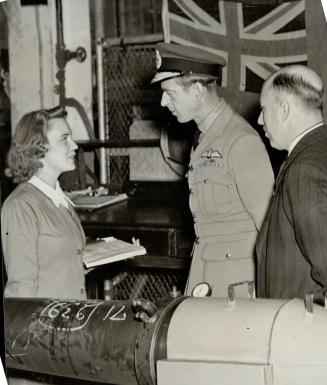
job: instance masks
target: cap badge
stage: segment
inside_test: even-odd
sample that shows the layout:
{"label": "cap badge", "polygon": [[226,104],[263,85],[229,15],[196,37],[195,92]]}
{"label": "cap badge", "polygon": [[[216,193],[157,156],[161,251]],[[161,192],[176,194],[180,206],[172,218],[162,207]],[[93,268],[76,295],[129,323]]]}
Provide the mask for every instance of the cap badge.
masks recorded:
{"label": "cap badge", "polygon": [[160,54],[158,50],[155,50],[156,56],[156,68],[159,69],[161,67],[162,61]]}

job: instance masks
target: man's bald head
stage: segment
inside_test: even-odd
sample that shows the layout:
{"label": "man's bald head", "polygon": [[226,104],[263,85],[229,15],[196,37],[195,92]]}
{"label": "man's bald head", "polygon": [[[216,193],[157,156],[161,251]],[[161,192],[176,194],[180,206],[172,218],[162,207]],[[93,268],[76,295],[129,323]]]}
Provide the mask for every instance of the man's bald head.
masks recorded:
{"label": "man's bald head", "polygon": [[261,110],[258,120],[258,123],[263,126],[266,135],[269,139],[271,144],[274,148],[287,150],[294,139],[309,128],[314,126],[322,122],[323,84],[319,76],[313,71],[307,67],[300,65],[292,65],[284,68],[275,73],[266,80],[263,86],[260,98]]}
{"label": "man's bald head", "polygon": [[264,92],[271,88],[279,92],[283,92],[293,97],[304,107],[308,110],[322,109],[324,88],[322,80],[314,71],[307,67],[302,65],[293,65],[284,68],[275,73],[266,80],[263,87],[262,92]]}

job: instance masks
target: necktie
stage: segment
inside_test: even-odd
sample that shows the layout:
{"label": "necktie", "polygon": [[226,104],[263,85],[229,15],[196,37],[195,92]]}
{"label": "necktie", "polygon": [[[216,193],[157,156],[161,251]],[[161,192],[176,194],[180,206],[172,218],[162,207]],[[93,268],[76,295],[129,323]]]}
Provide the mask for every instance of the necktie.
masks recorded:
{"label": "necktie", "polygon": [[201,132],[197,127],[193,135],[193,142],[192,144],[194,151],[198,145],[199,141],[199,139]]}

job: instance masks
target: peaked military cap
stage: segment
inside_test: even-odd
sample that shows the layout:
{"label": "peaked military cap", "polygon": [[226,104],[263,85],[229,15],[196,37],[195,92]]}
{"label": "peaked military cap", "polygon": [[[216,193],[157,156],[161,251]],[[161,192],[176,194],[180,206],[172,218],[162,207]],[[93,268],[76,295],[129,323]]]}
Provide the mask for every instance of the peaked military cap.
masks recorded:
{"label": "peaked military cap", "polygon": [[215,77],[220,77],[222,67],[226,65],[226,61],[223,57],[202,49],[196,47],[167,43],[160,43],[156,45],[156,64],[157,72],[151,82],[154,83],[185,75],[187,73],[191,73],[205,75],[209,75]]}

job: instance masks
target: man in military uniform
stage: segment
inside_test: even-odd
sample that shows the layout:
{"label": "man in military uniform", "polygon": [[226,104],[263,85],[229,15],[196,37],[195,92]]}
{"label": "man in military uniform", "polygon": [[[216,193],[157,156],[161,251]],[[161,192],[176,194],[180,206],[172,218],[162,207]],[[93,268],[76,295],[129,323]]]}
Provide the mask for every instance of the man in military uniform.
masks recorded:
{"label": "man in military uniform", "polygon": [[[199,142],[191,157],[187,174],[190,194],[190,207],[193,215],[196,237],[193,249],[193,257],[185,294],[191,294],[193,289],[202,282],[209,284],[213,296],[226,296],[229,284],[245,281],[253,281],[255,277],[254,245],[272,192],[274,177],[266,149],[257,132],[218,95],[217,86],[221,79],[221,70],[226,63],[224,58],[198,48],[165,43],[159,43],[156,50],[157,72],[151,83],[160,83],[162,91],[161,105],[168,108],[180,123],[194,120],[200,132]],[[240,286],[236,291],[236,296],[247,296],[247,286]]]}

